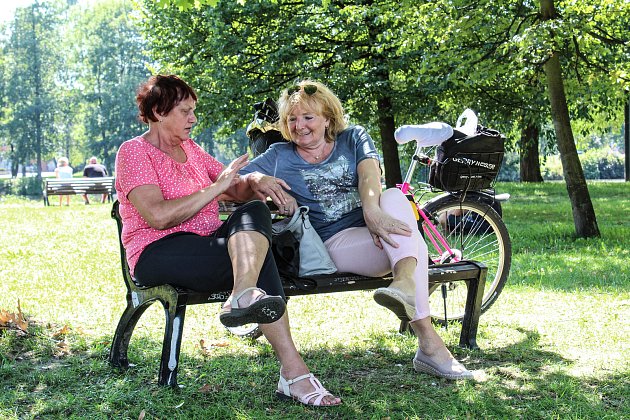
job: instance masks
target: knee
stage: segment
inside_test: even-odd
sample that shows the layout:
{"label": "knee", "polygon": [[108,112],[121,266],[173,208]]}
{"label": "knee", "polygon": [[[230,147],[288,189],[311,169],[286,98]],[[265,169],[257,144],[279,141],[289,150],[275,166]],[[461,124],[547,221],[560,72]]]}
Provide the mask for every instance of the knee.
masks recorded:
{"label": "knee", "polygon": [[407,201],[406,197],[399,188],[391,188],[387,189],[381,193],[381,202],[397,202],[395,201],[401,202],[401,200],[403,200]]}
{"label": "knee", "polygon": [[408,223],[412,229],[413,229],[417,222],[415,213],[412,207],[416,204],[410,201],[401,190],[397,188],[391,188],[386,190],[381,194],[380,205],[383,210],[392,216]]}
{"label": "knee", "polygon": [[270,223],[271,218],[271,214],[269,209],[266,204],[259,200],[255,200],[246,203],[241,206],[243,213],[249,215],[247,216],[256,222],[266,224],[267,222]]}
{"label": "knee", "polygon": [[271,242],[272,229],[271,224],[271,215],[268,207],[263,202],[256,200],[244,204],[238,207],[230,216],[222,228],[226,237],[230,237],[237,232],[252,231],[260,233],[264,236]]}

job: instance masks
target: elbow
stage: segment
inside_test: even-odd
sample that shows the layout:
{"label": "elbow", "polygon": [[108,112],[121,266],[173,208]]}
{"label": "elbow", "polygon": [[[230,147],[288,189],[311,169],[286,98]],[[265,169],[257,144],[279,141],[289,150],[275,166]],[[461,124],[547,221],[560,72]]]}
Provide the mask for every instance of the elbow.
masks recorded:
{"label": "elbow", "polygon": [[148,225],[152,228],[158,230],[164,230],[169,228],[175,225],[170,218],[164,217],[166,216],[163,212],[157,211],[152,211],[151,213],[146,215],[144,218]]}

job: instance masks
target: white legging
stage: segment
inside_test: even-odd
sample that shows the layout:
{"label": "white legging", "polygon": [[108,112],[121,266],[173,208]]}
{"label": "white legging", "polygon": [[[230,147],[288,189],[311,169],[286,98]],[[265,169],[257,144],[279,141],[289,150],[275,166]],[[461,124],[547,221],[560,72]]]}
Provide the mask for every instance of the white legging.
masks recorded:
{"label": "white legging", "polygon": [[398,188],[391,188],[382,193],[380,199],[380,208],[393,217],[406,223],[413,230],[410,237],[394,234],[390,235],[394,241],[398,243],[400,247],[394,248],[381,239],[384,249],[380,249],[375,245],[367,227],[357,227],[349,228],[337,233],[326,241],[325,245],[339,272],[353,273],[366,276],[379,277],[390,273],[397,262],[406,257],[413,257],[418,262],[414,273],[415,291],[415,305],[416,311],[413,321],[424,318],[430,315],[428,292],[428,251],[427,246],[418,230],[414,212],[408,199]]}

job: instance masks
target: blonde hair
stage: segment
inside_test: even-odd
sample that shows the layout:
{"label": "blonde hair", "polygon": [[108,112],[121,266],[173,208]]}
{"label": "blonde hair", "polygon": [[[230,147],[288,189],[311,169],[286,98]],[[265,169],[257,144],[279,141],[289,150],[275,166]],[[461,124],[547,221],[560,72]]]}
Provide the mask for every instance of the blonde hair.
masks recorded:
{"label": "blonde hair", "polygon": [[64,157],[59,157],[57,161],[57,165],[58,167],[63,166],[65,166],[69,164],[69,162],[68,158]]}
{"label": "blonde hair", "polygon": [[347,126],[344,116],[343,106],[337,96],[327,87],[323,84],[317,81],[305,79],[297,83],[293,86],[284,90],[280,96],[278,103],[279,118],[278,125],[282,135],[286,140],[291,140],[291,135],[288,123],[288,118],[294,108],[300,105],[314,112],[323,116],[329,120],[329,125],[325,132],[325,138],[327,142],[333,142],[338,134],[346,128]]}

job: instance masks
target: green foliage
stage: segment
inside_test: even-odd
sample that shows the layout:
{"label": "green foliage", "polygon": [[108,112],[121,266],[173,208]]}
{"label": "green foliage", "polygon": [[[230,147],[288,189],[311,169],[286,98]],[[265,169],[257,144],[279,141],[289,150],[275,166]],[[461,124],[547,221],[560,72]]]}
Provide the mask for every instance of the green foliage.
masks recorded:
{"label": "green foliage", "polygon": [[10,158],[14,163],[14,174],[18,163],[27,164],[33,161],[39,166],[45,153],[53,149],[58,132],[55,123],[57,100],[55,89],[55,68],[60,67],[60,51],[56,47],[59,43],[59,21],[62,11],[58,3],[47,2],[43,3],[37,2],[28,7],[17,8],[15,17],[11,24],[10,36],[4,44],[4,56],[3,89],[0,94],[4,99],[5,108],[0,131],[3,146],[9,146]]}
{"label": "green foliage", "polygon": [[137,119],[137,108],[135,102],[135,92],[139,84],[148,78],[149,74],[145,64],[151,60],[144,52],[144,42],[141,38],[129,3],[121,0],[102,1],[87,9],[75,9],[73,23],[69,35],[69,50],[68,57],[73,64],[73,72],[65,81],[75,103],[79,105],[72,124],[82,127],[81,134],[85,139],[84,158],[94,155],[99,156],[106,167],[113,168],[116,151],[122,142],[141,133],[143,126]]}
{"label": "green foliage", "polygon": [[[603,149],[593,149],[579,155],[580,160],[584,173],[586,179],[624,179],[624,165],[623,156],[604,147]],[[555,156],[548,158],[543,167],[543,178],[546,180],[560,180],[564,179],[562,168],[559,157]]]}
{"label": "green foliage", "polygon": [[17,8],[15,17],[8,30],[6,39],[0,39],[0,44],[4,50],[0,64],[0,102],[3,106],[0,115],[0,146],[5,146],[13,165],[13,175],[17,173],[17,164],[39,166],[38,162],[61,156],[68,156],[75,165],[94,155],[112,169],[116,150],[121,142],[140,133],[142,126],[137,120],[134,96],[137,85],[149,75],[146,64],[151,61],[144,53],[144,43],[138,32],[131,3],[124,0],[105,0],[86,7],[82,3],[67,7],[67,2],[36,2],[31,6]]}
{"label": "green foliage", "polygon": [[624,175],[624,163],[623,156],[619,153],[615,153],[609,149],[603,148],[605,149],[592,149],[579,156],[585,175],[586,179],[623,179]]}
{"label": "green foliage", "polygon": [[564,178],[562,164],[559,156],[549,156],[546,160],[542,167],[542,175],[544,180],[554,181],[563,180]]}
{"label": "green foliage", "polygon": [[[433,120],[439,115],[438,97],[442,84],[436,74],[425,74],[423,53],[431,39],[411,35],[426,27],[427,15],[418,7],[405,7],[395,0],[371,3],[348,1],[323,4],[317,1],[275,2],[261,0],[245,2],[220,1],[215,8],[201,6],[184,11],[176,8],[165,10],[151,1],[144,2],[146,36],[151,40],[151,52],[161,63],[169,63],[158,70],[178,73],[199,90],[199,127],[204,128],[220,126],[233,130],[245,127],[252,112],[252,105],[268,97],[277,98],[281,90],[300,78],[320,79],[329,85],[343,101],[352,122],[366,126],[379,145],[383,137],[392,139],[395,119],[400,122],[423,122]],[[383,148],[386,164],[390,158],[397,163],[396,148]],[[382,123],[386,117],[392,124],[387,127]]]}
{"label": "green foliage", "polygon": [[[607,147],[604,148],[590,149],[579,155],[580,160],[584,173],[586,179],[593,180],[597,180],[624,179],[624,158],[622,154],[613,151]],[[519,158],[517,154],[513,153],[506,153],[499,175],[497,179],[504,182],[509,181],[519,181],[520,176],[519,167]],[[547,156],[541,167],[542,174],[545,181],[555,181],[564,179],[562,164],[558,155]]]}
{"label": "green foliage", "polygon": [[42,182],[36,177],[20,177],[18,178],[8,178],[0,179],[0,196],[5,195],[13,195],[33,197],[40,197],[42,194]]}
{"label": "green foliage", "polygon": [[498,175],[497,180],[503,182],[516,182],[520,180],[520,159],[518,154],[511,152],[507,152],[504,157],[502,165]]}
{"label": "green foliage", "polygon": [[556,2],[561,19],[553,22],[540,20],[538,3],[481,1],[473,5],[465,2],[437,1],[428,3],[383,1],[366,3],[353,1],[329,2],[306,1],[292,2],[256,0],[218,2],[216,7],[208,7],[205,2],[159,2],[144,1],[145,29],[154,56],[165,65],[160,70],[178,72],[200,90],[200,128],[221,126],[233,130],[246,126],[253,103],[268,97],[276,98],[280,91],[298,78],[309,77],[324,80],[342,98],[352,122],[366,125],[378,144],[386,137],[381,118],[391,115],[396,125],[440,120],[452,123],[466,106],[477,110],[483,124],[505,132],[513,149],[523,127],[534,123],[551,141],[542,142],[553,149],[556,136],[547,130],[551,123],[542,67],[550,52],[559,49],[567,70],[567,87],[571,112],[581,133],[619,123],[627,82],[628,62],[629,14],[623,0],[611,0],[596,6],[580,2]]}

